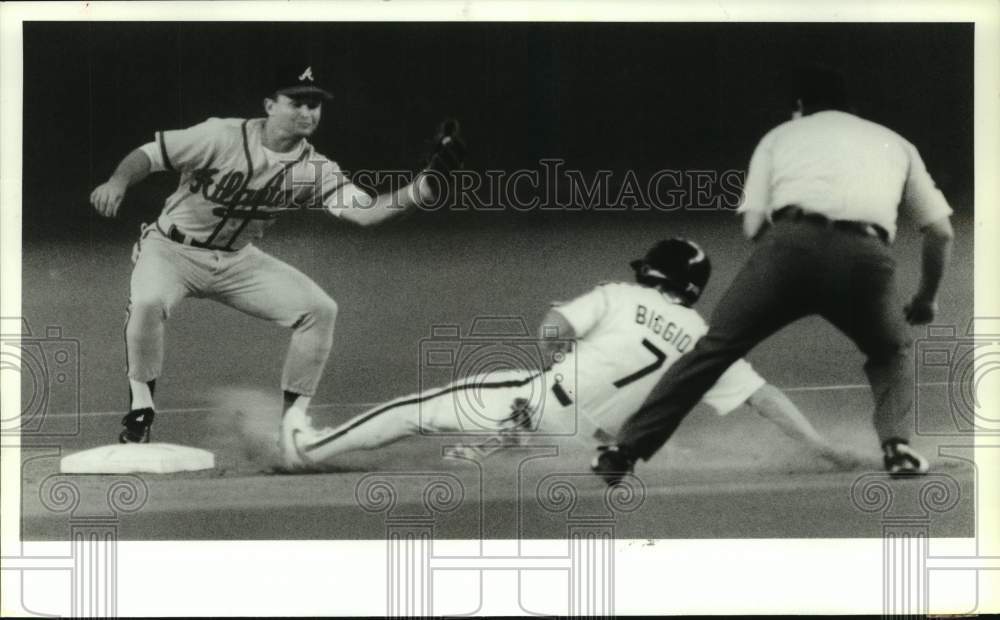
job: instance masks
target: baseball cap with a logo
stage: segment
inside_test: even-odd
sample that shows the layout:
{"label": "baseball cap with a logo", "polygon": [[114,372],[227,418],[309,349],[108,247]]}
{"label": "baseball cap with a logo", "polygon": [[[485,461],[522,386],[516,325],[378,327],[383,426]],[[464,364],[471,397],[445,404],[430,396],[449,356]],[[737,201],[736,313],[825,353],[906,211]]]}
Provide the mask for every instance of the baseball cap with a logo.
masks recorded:
{"label": "baseball cap with a logo", "polygon": [[306,62],[296,64],[285,64],[278,67],[273,74],[270,91],[275,96],[282,94],[290,96],[315,95],[327,100],[334,98],[332,94],[318,84],[318,75],[315,68]]}

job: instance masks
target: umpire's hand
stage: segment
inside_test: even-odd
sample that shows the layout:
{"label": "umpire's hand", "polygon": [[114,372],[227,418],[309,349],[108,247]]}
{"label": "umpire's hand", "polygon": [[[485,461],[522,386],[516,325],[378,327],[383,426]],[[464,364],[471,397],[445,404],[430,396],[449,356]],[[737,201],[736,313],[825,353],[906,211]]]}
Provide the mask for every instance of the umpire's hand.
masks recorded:
{"label": "umpire's hand", "polygon": [[912,325],[922,325],[930,323],[934,319],[938,309],[935,299],[927,299],[917,294],[904,308],[904,314],[908,323]]}
{"label": "umpire's hand", "polygon": [[90,197],[90,202],[99,213],[106,217],[115,217],[121,204],[127,188],[127,184],[113,177],[113,178],[95,188]]}

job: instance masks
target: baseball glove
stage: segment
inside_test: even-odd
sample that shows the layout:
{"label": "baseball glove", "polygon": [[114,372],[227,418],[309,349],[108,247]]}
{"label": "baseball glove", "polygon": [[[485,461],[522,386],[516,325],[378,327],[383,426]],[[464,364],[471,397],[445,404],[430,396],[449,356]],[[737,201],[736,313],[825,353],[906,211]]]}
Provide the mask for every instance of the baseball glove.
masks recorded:
{"label": "baseball glove", "polygon": [[430,150],[423,163],[424,170],[431,173],[430,178],[445,181],[451,172],[463,168],[466,151],[466,146],[461,136],[459,122],[454,119],[446,119],[439,125],[435,134],[431,141]]}

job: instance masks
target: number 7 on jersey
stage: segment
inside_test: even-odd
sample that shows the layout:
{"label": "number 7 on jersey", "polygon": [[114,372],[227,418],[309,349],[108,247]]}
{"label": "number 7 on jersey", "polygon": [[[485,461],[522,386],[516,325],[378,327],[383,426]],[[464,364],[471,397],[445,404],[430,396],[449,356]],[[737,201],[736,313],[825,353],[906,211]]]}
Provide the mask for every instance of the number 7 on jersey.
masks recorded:
{"label": "number 7 on jersey", "polygon": [[654,355],[656,359],[650,364],[633,373],[613,382],[613,385],[617,388],[621,388],[640,379],[662,367],[667,359],[667,354],[663,352],[647,339],[643,337],[642,345]]}

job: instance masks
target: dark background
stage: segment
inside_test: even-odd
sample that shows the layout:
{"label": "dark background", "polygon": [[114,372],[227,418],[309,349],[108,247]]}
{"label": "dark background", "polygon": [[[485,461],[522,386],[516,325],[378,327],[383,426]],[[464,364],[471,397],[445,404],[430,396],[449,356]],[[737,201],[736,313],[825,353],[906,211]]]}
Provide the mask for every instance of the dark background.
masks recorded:
{"label": "dark background", "polygon": [[641,178],[658,169],[744,170],[755,143],[767,129],[788,118],[792,103],[786,89],[786,75],[799,63],[820,62],[844,71],[858,112],[901,133],[918,147],[936,181],[959,210],[969,209],[973,165],[972,120],[973,26],[966,24],[402,23],[33,23],[25,25],[24,90],[24,232],[26,240],[62,234],[105,236],[153,217],[177,179],[162,174],[132,191],[119,221],[100,221],[87,204],[87,197],[129,150],[151,139],[155,130],[190,126],[210,116],[241,117],[262,115],[261,104],[274,64],[301,57],[337,98],[324,107],[323,121],[312,142],[346,169],[413,169],[436,122],[448,114],[460,119],[472,147],[468,161],[470,169],[537,169],[540,157],[559,157],[578,170],[611,169],[616,180],[629,168]]}

